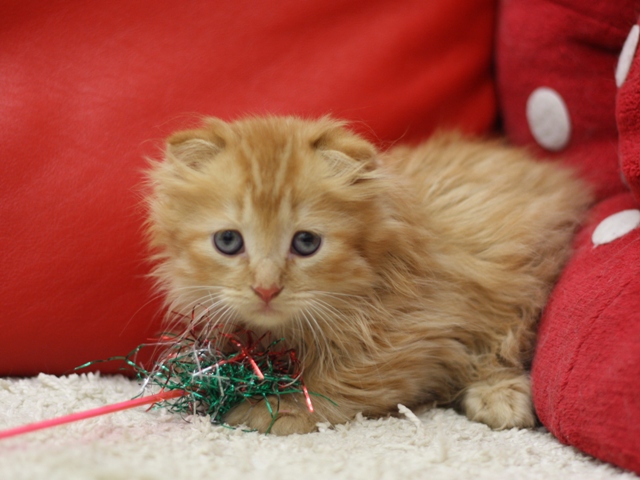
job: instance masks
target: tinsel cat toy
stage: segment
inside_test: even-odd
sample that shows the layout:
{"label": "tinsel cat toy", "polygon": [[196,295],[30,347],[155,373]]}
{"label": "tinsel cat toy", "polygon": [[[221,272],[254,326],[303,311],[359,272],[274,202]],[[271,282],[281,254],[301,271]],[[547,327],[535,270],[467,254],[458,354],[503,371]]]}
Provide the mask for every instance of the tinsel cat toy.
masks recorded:
{"label": "tinsel cat toy", "polygon": [[[203,333],[190,330],[182,334],[165,334],[155,343],[141,345],[125,357],[116,357],[96,362],[90,362],[77,368],[79,370],[103,361],[120,360],[142,380],[142,391],[138,398],[60,417],[0,431],[0,439],[10,437],[144,405],[156,405],[182,415],[208,415],[214,424],[222,424],[224,416],[229,410],[242,401],[265,401],[274,421],[276,420],[279,406],[277,399],[272,405],[273,399],[291,393],[303,393],[308,409],[313,413],[313,405],[308,391],[302,379],[299,363],[294,350],[281,348],[281,340],[270,341],[267,335],[256,337],[251,331],[238,329],[229,334],[221,330]],[[144,347],[165,347],[161,357],[150,371],[136,362],[136,355]],[[143,395],[153,387],[160,388],[160,392],[150,395]]]}

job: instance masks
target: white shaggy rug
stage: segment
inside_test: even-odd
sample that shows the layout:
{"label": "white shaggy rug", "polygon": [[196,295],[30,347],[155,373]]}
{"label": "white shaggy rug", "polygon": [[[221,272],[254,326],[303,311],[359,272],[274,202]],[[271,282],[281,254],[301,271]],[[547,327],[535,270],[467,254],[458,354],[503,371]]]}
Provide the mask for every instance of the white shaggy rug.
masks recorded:
{"label": "white shaggy rug", "polygon": [[[206,418],[198,417],[185,419],[161,409],[146,412],[146,406],[16,437],[0,440],[0,479],[98,479],[102,480],[169,479],[305,479],[503,479],[587,480],[594,479],[632,480],[638,477],[586,456],[572,448],[562,445],[543,429],[494,432],[484,425],[471,422],[451,410],[435,409],[417,415],[401,406],[399,418],[371,420],[361,418],[334,429],[322,427],[318,433],[280,437],[244,432],[211,425]],[[0,429],[6,428],[130,399],[138,393],[138,383],[121,377],[105,377],[89,374],[61,378],[45,375],[28,379],[0,379]]]}

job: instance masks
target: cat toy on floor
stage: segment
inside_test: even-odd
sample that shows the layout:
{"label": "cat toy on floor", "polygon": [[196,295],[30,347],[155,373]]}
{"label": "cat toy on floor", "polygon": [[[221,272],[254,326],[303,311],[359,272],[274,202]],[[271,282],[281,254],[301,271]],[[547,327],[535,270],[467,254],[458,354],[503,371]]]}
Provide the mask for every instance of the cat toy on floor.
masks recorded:
{"label": "cat toy on floor", "polygon": [[[268,335],[258,337],[251,331],[239,329],[231,333],[220,331],[205,335],[191,331],[181,335],[164,334],[156,345],[166,346],[163,356],[149,372],[135,361],[136,354],[143,348],[153,346],[144,344],[138,347],[126,357],[115,357],[103,361],[122,360],[143,380],[142,394],[153,384],[161,389],[159,393],[31,424],[0,431],[0,439],[14,436],[144,405],[155,405],[183,415],[196,414],[210,416],[212,423],[221,424],[226,413],[240,402],[250,399],[265,401],[275,423],[277,416],[278,402],[270,403],[282,395],[294,393],[303,394],[309,411],[313,412],[313,405],[308,391],[302,379],[298,360],[293,349],[278,348],[283,340],[269,342]],[[90,366],[98,362],[90,362],[77,369]]]}

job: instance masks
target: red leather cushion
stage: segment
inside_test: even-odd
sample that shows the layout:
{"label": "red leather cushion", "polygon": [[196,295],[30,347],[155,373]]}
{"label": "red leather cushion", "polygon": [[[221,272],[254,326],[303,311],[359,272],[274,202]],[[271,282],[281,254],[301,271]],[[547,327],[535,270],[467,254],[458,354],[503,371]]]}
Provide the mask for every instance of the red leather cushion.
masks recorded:
{"label": "red leather cushion", "polygon": [[[384,145],[397,140],[418,141],[438,125],[454,125],[476,133],[487,130],[494,122],[495,102],[490,72],[495,2],[491,0],[451,0],[446,2],[341,0],[258,2],[181,2],[165,0],[112,0],[105,2],[55,0],[46,2],[9,2],[0,17],[0,97],[2,144],[0,204],[0,296],[2,331],[0,338],[0,375],[27,375],[39,372],[60,373],[89,360],[123,354],[159,331],[159,301],[152,297],[142,233],[141,179],[146,156],[157,156],[164,137],[174,129],[192,125],[201,114],[229,119],[248,114],[332,115],[357,121],[355,126]],[[103,365],[110,372],[118,365]]]}

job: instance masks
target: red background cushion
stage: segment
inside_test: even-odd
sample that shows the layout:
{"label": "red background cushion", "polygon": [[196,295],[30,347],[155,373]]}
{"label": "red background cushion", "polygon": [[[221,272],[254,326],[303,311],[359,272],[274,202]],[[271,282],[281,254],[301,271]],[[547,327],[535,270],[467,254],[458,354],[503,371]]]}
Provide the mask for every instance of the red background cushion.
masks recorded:
{"label": "red background cushion", "polygon": [[[0,204],[0,299],[2,324],[0,375],[27,375],[39,372],[60,373],[87,361],[123,354],[158,332],[160,302],[152,298],[141,228],[144,215],[140,200],[144,156],[157,156],[164,137],[174,129],[191,125],[199,114],[226,118],[265,113],[338,116],[356,121],[359,129],[383,144],[397,140],[415,141],[426,136],[436,125],[457,125],[468,131],[485,131],[494,123],[495,103],[490,71],[495,6],[493,0],[452,0],[445,2],[362,0],[347,2],[337,0],[261,2],[182,2],[159,0],[92,2],[58,0],[46,2],[9,2],[0,17],[0,97],[2,144]],[[118,366],[102,365],[106,372]]]}

